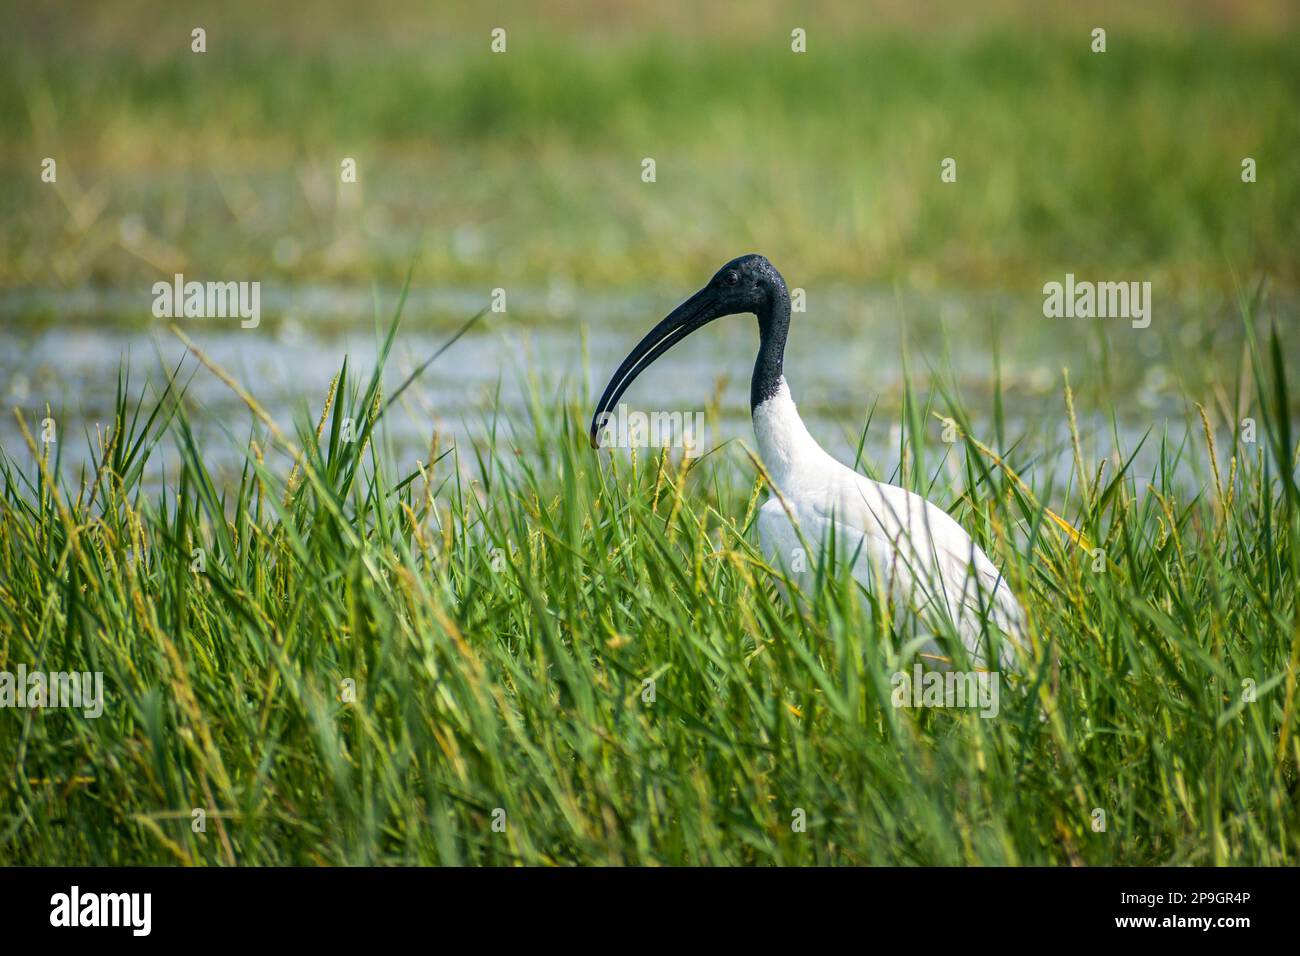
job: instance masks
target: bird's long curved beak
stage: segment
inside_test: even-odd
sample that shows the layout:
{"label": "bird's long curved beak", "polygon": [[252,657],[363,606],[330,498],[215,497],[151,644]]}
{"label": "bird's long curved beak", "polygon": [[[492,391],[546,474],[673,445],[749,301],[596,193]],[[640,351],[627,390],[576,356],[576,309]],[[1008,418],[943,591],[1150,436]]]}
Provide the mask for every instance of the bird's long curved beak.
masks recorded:
{"label": "bird's long curved beak", "polygon": [[685,301],[649,332],[624,360],[610,380],[596,408],[590,428],[589,437],[593,447],[600,448],[599,435],[617,402],[636,377],[660,356],[691,333],[719,316],[715,297],[711,289],[705,288]]}

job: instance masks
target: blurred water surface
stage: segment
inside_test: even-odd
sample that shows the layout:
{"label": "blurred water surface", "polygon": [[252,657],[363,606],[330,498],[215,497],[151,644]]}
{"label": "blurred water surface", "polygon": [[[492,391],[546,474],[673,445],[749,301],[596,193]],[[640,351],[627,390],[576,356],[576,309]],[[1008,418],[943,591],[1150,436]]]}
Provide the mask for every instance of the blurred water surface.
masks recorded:
{"label": "blurred water surface", "polygon": [[[1089,459],[1130,453],[1147,433],[1183,436],[1200,428],[1189,403],[1197,400],[1212,410],[1227,397],[1215,382],[1233,374],[1240,356],[1240,323],[1231,321],[1228,302],[1194,316],[1159,307],[1151,329],[1135,330],[1124,320],[1047,319],[1039,297],[1009,295],[907,296],[891,291],[828,286],[808,290],[808,312],[795,315],[787,352],[787,378],[812,432],[830,451],[852,460],[870,413],[863,453],[868,464],[887,476],[898,466],[905,364],[922,397],[936,380],[954,384],[981,439],[996,446],[994,394],[1001,385],[1004,445],[1016,444],[1024,464],[1060,464],[1070,453],[1062,387],[1068,369]],[[562,286],[511,292],[506,313],[489,313],[428,369],[386,418],[385,438],[403,468],[425,458],[435,437],[441,449],[482,438],[498,413],[498,434],[527,428],[527,394],[536,389],[550,405],[577,398],[584,421],[605,381],[640,337],[690,290],[661,290],[633,295],[593,294]],[[138,292],[84,289],[73,293],[9,292],[0,297],[0,395],[34,427],[49,405],[58,426],[65,469],[87,461],[87,437],[109,424],[119,368],[130,367],[132,394],[159,388],[186,350],[163,320],[126,323],[96,317],[144,311]],[[398,289],[372,291],[318,286],[265,290],[261,325],[243,330],[236,319],[180,319],[177,324],[209,357],[242,383],[287,431],[297,421],[316,420],[330,382],[346,355],[354,382],[370,373],[377,353],[378,333],[398,307]],[[736,316],[717,321],[673,349],[639,378],[623,399],[633,411],[710,411],[705,449],[737,437],[753,444],[748,418],[748,380],[758,339],[752,317]],[[411,289],[384,383],[391,391],[488,300],[477,291]],[[189,356],[182,365],[188,408],[210,465],[229,469],[241,460],[254,416],[224,383]],[[0,418],[0,447],[21,463],[31,460],[12,413]],[[929,417],[927,439],[940,448],[942,424]],[[43,313],[60,316],[45,323],[13,317]],[[1156,442],[1149,442],[1142,464],[1153,464]],[[1170,361],[1178,354],[1198,354],[1195,363]]]}

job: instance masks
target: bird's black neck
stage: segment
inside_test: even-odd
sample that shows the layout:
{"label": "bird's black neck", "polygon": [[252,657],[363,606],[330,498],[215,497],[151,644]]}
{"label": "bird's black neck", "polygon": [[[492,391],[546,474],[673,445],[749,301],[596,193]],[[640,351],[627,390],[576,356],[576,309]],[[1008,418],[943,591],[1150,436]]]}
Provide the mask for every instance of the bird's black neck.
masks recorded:
{"label": "bird's black neck", "polygon": [[790,324],[791,304],[789,293],[781,282],[772,297],[757,313],[760,336],[760,344],[751,380],[751,411],[775,395],[783,375],[784,350]]}

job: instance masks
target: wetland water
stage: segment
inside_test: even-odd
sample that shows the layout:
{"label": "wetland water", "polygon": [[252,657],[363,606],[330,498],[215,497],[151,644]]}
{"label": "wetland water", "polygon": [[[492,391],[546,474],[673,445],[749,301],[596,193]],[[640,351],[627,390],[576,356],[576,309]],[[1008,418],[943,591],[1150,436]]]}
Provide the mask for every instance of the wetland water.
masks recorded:
{"label": "wetland water", "polygon": [[[1176,320],[1166,307],[1148,329],[1132,329],[1126,321],[1044,318],[1040,296],[912,296],[835,286],[807,290],[808,312],[794,315],[785,372],[811,431],[832,453],[852,460],[866,416],[875,406],[863,453],[876,470],[888,478],[898,462],[905,352],[922,394],[936,369],[952,375],[979,437],[992,446],[996,371],[1000,369],[1006,437],[1021,440],[1021,462],[1059,463],[1070,454],[1061,372],[1068,367],[1088,459],[1131,451],[1147,431],[1181,441],[1191,424],[1199,435],[1192,400],[1211,407],[1225,399],[1203,385],[1217,372],[1231,378],[1240,361],[1240,324],[1227,305]],[[562,395],[581,398],[587,416],[606,379],[638,339],[691,289],[638,294],[585,293],[563,285],[510,294],[507,313],[490,313],[428,369],[387,418],[387,438],[402,467],[426,456],[435,429],[442,448],[483,435],[497,403],[505,425],[523,428],[529,383],[554,402]],[[0,292],[0,447],[19,463],[31,462],[11,408],[20,407],[33,431],[49,405],[59,429],[64,468],[86,461],[86,435],[109,423],[119,367],[129,357],[134,393],[148,380],[156,388],[183,357],[184,345],[149,310],[150,297],[139,291],[83,289],[72,293],[17,291]],[[261,325],[242,329],[237,319],[177,319],[177,324],[207,354],[245,386],[287,431],[299,415],[316,419],[331,378],[348,355],[352,378],[368,376],[376,354],[376,314],[384,326],[397,305],[397,290],[264,288]],[[722,318],[677,346],[640,377],[624,399],[631,410],[696,413],[716,404],[702,447],[739,437],[752,445],[746,398],[758,338],[751,317]],[[489,299],[472,290],[433,292],[413,286],[385,376],[390,391]],[[212,464],[235,463],[247,439],[252,416],[227,386],[191,358],[184,365],[192,420]],[[927,437],[941,450],[941,424],[929,417]],[[1169,354],[1202,356],[1201,365],[1169,362]],[[1149,442],[1138,462],[1154,462],[1155,442]]]}

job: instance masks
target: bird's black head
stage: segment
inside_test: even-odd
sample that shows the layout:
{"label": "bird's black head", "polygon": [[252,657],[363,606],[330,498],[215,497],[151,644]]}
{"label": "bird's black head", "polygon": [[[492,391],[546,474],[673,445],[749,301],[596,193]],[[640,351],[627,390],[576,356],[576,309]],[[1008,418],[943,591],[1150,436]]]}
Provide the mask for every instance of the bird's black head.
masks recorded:
{"label": "bird's black head", "polygon": [[610,411],[637,375],[671,347],[697,329],[722,316],[751,312],[758,316],[760,332],[764,339],[777,334],[783,344],[790,313],[789,295],[783,277],[763,255],[749,254],[734,259],[723,266],[703,288],[680,305],[652,330],[629,354],[609,382],[593,416],[589,437],[594,445]]}
{"label": "bird's black head", "polygon": [[789,296],[783,277],[763,255],[749,254],[732,260],[722,267],[713,277],[706,289],[713,293],[718,316],[752,312],[761,317]]}

